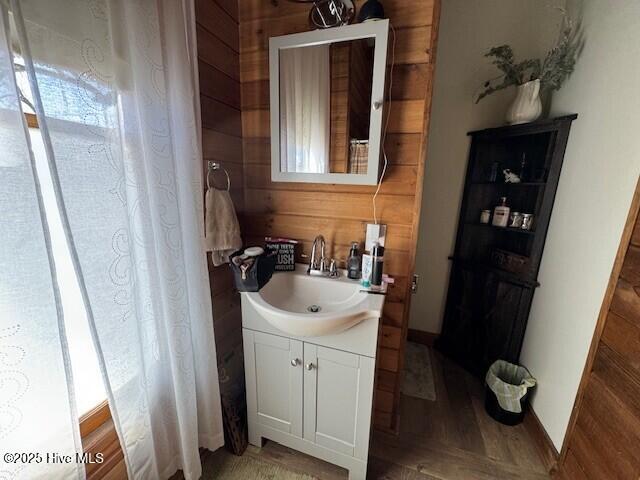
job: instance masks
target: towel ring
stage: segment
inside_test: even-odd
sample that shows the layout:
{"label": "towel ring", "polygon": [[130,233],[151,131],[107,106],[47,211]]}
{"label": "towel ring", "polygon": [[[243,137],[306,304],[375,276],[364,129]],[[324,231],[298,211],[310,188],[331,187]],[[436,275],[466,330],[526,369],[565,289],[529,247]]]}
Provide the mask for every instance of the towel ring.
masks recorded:
{"label": "towel ring", "polygon": [[208,161],[207,166],[208,164],[207,177],[207,187],[208,189],[212,188],[210,181],[210,175],[211,173],[221,169],[223,170],[226,176],[227,184],[227,191],[231,190],[230,189],[230,178],[227,170],[221,167],[220,163],[212,161]]}

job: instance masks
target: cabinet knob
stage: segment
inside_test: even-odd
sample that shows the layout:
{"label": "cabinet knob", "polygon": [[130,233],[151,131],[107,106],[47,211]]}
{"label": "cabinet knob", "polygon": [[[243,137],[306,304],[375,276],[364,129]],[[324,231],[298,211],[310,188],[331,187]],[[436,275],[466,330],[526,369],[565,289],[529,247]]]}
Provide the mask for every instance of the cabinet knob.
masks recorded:
{"label": "cabinet knob", "polygon": [[290,360],[291,365],[294,367],[298,366],[300,364],[300,360],[297,358]]}
{"label": "cabinet knob", "polygon": [[315,365],[314,364],[310,362],[311,363],[307,363],[305,367],[307,370],[311,370],[315,368]]}

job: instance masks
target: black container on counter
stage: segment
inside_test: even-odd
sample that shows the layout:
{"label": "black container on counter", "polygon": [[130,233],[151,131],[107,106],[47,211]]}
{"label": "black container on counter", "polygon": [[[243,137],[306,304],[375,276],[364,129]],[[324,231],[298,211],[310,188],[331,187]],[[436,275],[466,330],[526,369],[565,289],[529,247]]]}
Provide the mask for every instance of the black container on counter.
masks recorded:
{"label": "black container on counter", "polygon": [[[275,269],[277,257],[276,253],[268,253],[263,251],[262,254],[252,257],[247,256],[242,249],[229,256],[230,261],[229,265],[233,273],[236,287],[238,291],[253,292],[259,291],[270,279]],[[242,260],[234,261],[234,257],[246,257]]]}
{"label": "black container on counter", "polygon": [[377,286],[382,285],[382,279],[384,259],[383,260],[384,251],[384,247],[380,246],[376,241],[373,246],[371,251],[372,259],[372,265],[371,284]]}

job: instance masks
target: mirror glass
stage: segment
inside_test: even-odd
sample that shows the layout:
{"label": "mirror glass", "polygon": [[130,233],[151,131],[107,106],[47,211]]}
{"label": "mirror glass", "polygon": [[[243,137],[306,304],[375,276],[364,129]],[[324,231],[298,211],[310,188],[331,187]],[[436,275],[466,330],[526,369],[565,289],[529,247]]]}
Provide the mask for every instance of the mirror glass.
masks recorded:
{"label": "mirror glass", "polygon": [[367,174],[368,165],[374,62],[375,36],[352,40],[283,49],[279,51],[279,91],[280,173],[344,174]]}

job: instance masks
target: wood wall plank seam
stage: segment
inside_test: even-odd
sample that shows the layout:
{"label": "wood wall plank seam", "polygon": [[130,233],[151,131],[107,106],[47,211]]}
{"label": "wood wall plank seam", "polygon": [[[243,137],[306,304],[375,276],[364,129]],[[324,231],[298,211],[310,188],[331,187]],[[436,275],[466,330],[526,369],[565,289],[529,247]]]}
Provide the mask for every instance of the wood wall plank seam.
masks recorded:
{"label": "wood wall plank seam", "polygon": [[[241,114],[241,110],[233,105],[229,103],[219,99],[209,94],[203,93],[201,91],[200,95],[207,98],[208,99],[218,103],[222,104],[231,109],[235,110],[239,114]],[[236,137],[241,139],[242,137],[241,135]]]}

